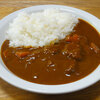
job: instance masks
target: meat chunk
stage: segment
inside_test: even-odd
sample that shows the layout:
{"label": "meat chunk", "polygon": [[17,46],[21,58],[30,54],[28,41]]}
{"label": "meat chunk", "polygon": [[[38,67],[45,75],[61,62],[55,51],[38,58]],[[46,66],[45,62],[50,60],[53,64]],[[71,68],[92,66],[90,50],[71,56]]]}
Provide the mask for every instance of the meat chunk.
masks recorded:
{"label": "meat chunk", "polygon": [[76,71],[76,66],[77,68],[76,64],[77,65],[76,61],[71,59],[72,60],[68,60],[68,63],[67,61],[65,67],[66,65],[65,69],[66,67],[65,71],[65,75],[68,76],[69,76]]}
{"label": "meat chunk", "polygon": [[54,67],[55,65],[53,62],[49,60],[47,64],[48,67]]}
{"label": "meat chunk", "polygon": [[34,49],[32,50],[31,55],[34,56],[32,55],[36,56],[39,56],[40,53],[43,52],[43,48],[42,48],[38,47],[40,48]]}
{"label": "meat chunk", "polygon": [[31,53],[34,55],[36,55],[40,53],[41,51],[41,49],[37,50],[35,50]]}
{"label": "meat chunk", "polygon": [[89,42],[86,36],[80,36],[80,42],[79,40],[80,45],[82,45],[84,47],[89,44]]}
{"label": "meat chunk", "polygon": [[100,53],[100,50],[98,46],[92,42],[90,45],[91,50],[92,50],[96,53]]}
{"label": "meat chunk", "polygon": [[47,70],[48,72],[55,71],[56,71],[56,64],[54,63],[50,60],[48,60],[47,65]]}
{"label": "meat chunk", "polygon": [[19,53],[18,51],[14,54],[19,58],[27,57],[26,56],[30,53],[26,51],[27,52],[23,51],[20,51]]}
{"label": "meat chunk", "polygon": [[49,53],[53,55],[57,54],[58,52],[59,54],[59,50],[58,47],[54,46],[49,47],[51,48],[47,47],[45,47],[44,50],[44,54],[48,54]]}
{"label": "meat chunk", "polygon": [[69,43],[68,45],[67,43],[62,51],[62,54],[67,56],[68,57],[76,59],[81,59],[81,56],[80,45],[75,43]]}

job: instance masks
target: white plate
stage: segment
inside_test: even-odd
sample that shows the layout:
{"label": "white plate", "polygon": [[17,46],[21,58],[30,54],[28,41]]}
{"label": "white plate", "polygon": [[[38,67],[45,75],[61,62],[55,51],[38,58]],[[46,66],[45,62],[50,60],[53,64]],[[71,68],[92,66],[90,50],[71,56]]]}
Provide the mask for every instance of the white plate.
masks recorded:
{"label": "white plate", "polygon": [[[21,79],[10,72],[6,67],[2,61],[1,57],[0,60],[0,77],[9,83],[13,85],[22,89],[27,90],[33,92],[43,93],[48,94],[52,94],[67,93],[79,90],[87,87],[93,84],[99,80],[100,78],[100,66],[97,67],[96,70],[86,77],[80,80],[76,81],[72,83],[60,85],[42,85],[34,83],[29,82],[22,79]],[[29,13],[33,12],[42,11],[43,9],[50,8],[59,8],[63,11],[68,12],[70,12],[76,15],[80,18],[85,20],[91,24],[91,25],[95,27],[98,32],[100,32],[100,23],[99,19],[92,15],[84,11],[74,8],[66,6],[58,5],[41,5],[37,6],[34,6],[20,10],[13,13],[7,16],[0,21],[0,47],[5,39],[5,34],[8,27],[8,25],[12,20],[13,19],[17,16],[18,13],[25,10],[25,11]]]}

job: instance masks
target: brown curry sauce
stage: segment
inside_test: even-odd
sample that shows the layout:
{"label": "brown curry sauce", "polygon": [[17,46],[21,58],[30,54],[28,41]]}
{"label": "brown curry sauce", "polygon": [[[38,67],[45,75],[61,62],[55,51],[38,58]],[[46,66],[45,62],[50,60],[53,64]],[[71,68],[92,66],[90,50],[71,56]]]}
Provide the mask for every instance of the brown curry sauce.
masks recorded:
{"label": "brown curry sauce", "polygon": [[3,44],[1,50],[1,55],[4,62],[8,69],[12,72],[19,77],[23,79],[34,83],[45,84],[53,85],[54,84],[63,84],[73,82],[78,80],[86,76],[96,69],[100,62],[100,37],[98,33],[91,25],[84,21],[80,19],[79,18],[79,22],[72,33],[64,39],[59,41],[59,43],[55,43],[54,45],[47,46],[40,48],[40,47],[36,49],[37,48],[27,48],[21,47],[15,48],[9,47],[9,40],[6,40]]}

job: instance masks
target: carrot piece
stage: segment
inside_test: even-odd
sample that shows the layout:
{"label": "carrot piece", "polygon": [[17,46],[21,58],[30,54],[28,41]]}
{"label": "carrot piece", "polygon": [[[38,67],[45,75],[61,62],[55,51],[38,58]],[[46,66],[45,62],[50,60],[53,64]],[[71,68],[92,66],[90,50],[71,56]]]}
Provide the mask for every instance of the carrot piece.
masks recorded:
{"label": "carrot piece", "polygon": [[79,36],[76,34],[72,35],[74,36],[70,36],[70,35],[66,37],[66,41],[69,42],[74,42],[79,40]]}
{"label": "carrot piece", "polygon": [[79,40],[79,36],[76,34],[75,33],[72,37],[72,41],[78,41]]}
{"label": "carrot piece", "polygon": [[30,53],[28,52],[27,52],[23,51],[25,52],[19,51],[21,52],[16,52],[15,55],[19,58],[21,58],[26,56]]}
{"label": "carrot piece", "polygon": [[99,53],[100,51],[99,47],[97,46],[93,43],[90,44],[91,50],[94,50],[95,53]]}

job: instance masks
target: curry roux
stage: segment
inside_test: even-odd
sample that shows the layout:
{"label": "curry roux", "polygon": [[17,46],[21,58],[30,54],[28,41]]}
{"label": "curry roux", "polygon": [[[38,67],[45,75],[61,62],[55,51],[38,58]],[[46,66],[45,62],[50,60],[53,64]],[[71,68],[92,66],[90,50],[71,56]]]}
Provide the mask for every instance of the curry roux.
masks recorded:
{"label": "curry roux", "polygon": [[45,84],[53,85],[56,84],[63,84],[73,82],[83,78],[92,72],[96,69],[100,62],[100,37],[98,33],[91,25],[84,21],[80,19],[79,18],[79,22],[74,29],[74,31],[68,36],[64,39],[59,41],[59,43],[55,43],[55,44],[48,46],[36,48],[27,48],[21,47],[15,48],[9,47],[9,40],[7,40],[3,43],[1,51],[1,55],[4,62],[7,68],[13,73],[17,76],[23,79],[34,83]]}

